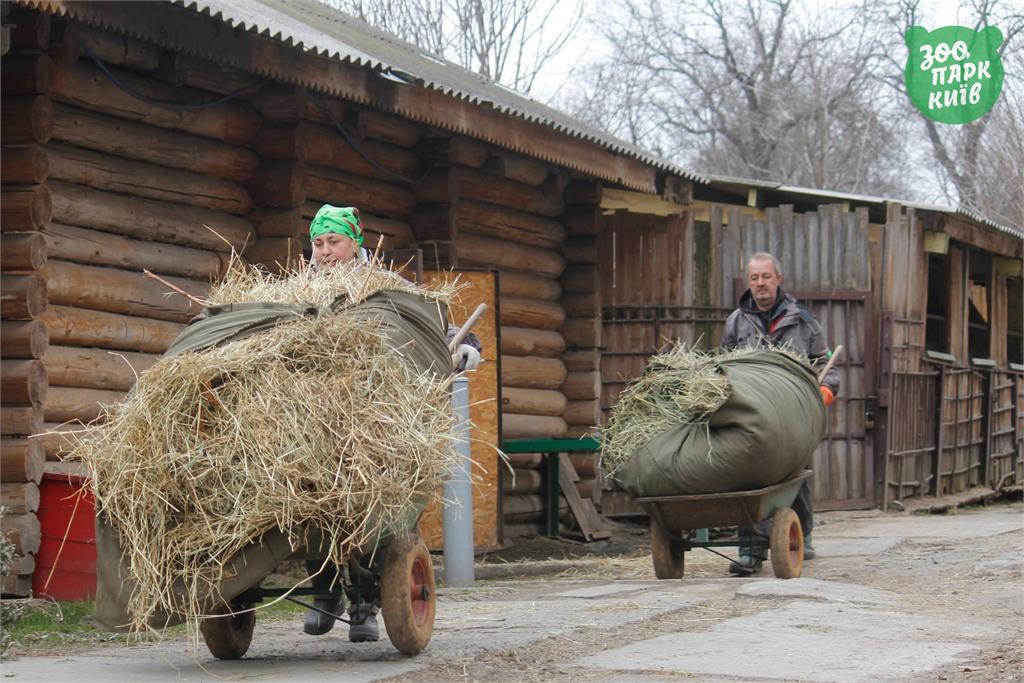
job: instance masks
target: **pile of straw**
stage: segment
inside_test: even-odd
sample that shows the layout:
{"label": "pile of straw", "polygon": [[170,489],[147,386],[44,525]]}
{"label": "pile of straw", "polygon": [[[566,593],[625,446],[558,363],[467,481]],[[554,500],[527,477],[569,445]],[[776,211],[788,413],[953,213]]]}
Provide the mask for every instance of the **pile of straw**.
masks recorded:
{"label": "pile of straw", "polygon": [[[752,349],[701,352],[680,343],[665,352],[652,356],[643,374],[620,393],[611,411],[607,425],[601,430],[601,467],[608,476],[614,475],[630,458],[637,449],[659,433],[683,423],[705,423],[729,398],[732,390],[728,379],[720,370],[720,363],[758,352]],[[771,349],[806,363],[806,357],[788,347]]]}
{"label": "pile of straw", "polygon": [[[224,564],[248,544],[275,527],[297,536],[305,524],[320,528],[332,549],[331,559],[340,564],[357,549],[372,548],[381,532],[400,522],[432,496],[453,462],[453,427],[448,376],[420,375],[387,345],[380,331],[350,318],[342,307],[335,313],[284,323],[268,331],[201,351],[165,357],[145,372],[124,402],[106,409],[101,423],[84,431],[73,451],[90,470],[98,509],[121,535],[125,563],[138,586],[127,607],[135,628],[143,628],[151,615],[170,610],[191,620],[201,617],[203,596],[214,595],[224,576]],[[209,299],[217,303],[261,300],[329,305],[340,296],[353,304],[382,289],[414,291],[441,301],[452,295],[452,284],[426,291],[384,270],[356,265],[316,274],[304,268],[279,278],[234,263],[223,282],[211,291]],[[172,589],[176,580],[187,586],[185,605]]]}

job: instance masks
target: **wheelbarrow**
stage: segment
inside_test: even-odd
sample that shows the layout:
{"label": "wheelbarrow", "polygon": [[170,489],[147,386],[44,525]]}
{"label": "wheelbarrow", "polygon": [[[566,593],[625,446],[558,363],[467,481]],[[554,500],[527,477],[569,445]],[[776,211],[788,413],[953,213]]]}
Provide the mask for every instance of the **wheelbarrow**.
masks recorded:
{"label": "wheelbarrow", "polygon": [[[805,469],[793,478],[762,489],[715,494],[645,497],[637,498],[636,502],[650,515],[652,559],[657,579],[679,579],[684,575],[685,553],[696,548],[703,548],[728,559],[713,548],[722,547],[754,547],[770,549],[773,572],[778,579],[795,578],[801,576],[803,561],[803,532],[799,519],[791,507],[804,481],[812,475],[812,470]],[[769,537],[760,533],[754,528],[751,539],[714,541],[697,539],[697,530],[715,526],[753,525],[772,518],[772,527]]]}
{"label": "wheelbarrow", "polygon": [[[332,588],[264,588],[257,583],[214,608],[213,613],[225,616],[202,619],[199,629],[211,654],[218,659],[238,659],[245,655],[251,642],[256,620],[255,605],[267,599],[283,598],[346,623],[350,621],[343,616],[346,599],[352,605],[367,604],[378,600],[389,640],[396,649],[404,654],[415,655],[425,648],[432,635],[436,609],[436,583],[429,550],[416,531],[416,523],[377,544],[375,552],[353,553],[339,573],[340,580]],[[326,553],[319,550],[323,545],[314,532],[301,548],[287,555],[286,560],[310,559],[322,561]],[[301,600],[328,596],[341,599],[341,615],[329,613]],[[415,515],[418,520],[423,508]],[[266,536],[260,545],[268,543]]]}

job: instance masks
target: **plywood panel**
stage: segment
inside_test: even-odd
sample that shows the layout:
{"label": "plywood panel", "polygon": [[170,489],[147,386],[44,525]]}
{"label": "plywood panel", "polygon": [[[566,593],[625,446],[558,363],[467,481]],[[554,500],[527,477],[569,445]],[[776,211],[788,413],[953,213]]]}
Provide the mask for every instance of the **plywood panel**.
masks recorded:
{"label": "plywood panel", "polygon": [[[456,324],[462,324],[479,303],[487,303],[488,309],[473,329],[482,344],[484,362],[478,370],[468,373],[471,429],[471,454],[474,466],[473,509],[474,545],[479,549],[500,547],[501,541],[500,479],[502,466],[497,453],[500,443],[500,403],[497,360],[499,353],[497,334],[495,273],[491,272],[455,271],[461,281],[469,285],[460,291],[450,308],[450,320]],[[430,549],[440,549],[443,545],[442,509],[440,504],[434,504],[425,511],[420,524],[420,532]],[[447,272],[428,271],[423,274],[426,283],[433,283],[452,275]]]}

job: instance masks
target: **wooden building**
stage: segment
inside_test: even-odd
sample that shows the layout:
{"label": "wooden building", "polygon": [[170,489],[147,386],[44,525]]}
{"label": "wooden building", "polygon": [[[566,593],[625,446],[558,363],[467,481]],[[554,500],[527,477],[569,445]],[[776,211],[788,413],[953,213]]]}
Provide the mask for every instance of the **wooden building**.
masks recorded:
{"label": "wooden building", "polygon": [[[771,250],[781,257],[791,287],[826,321],[831,340],[850,349],[843,362],[844,390],[832,413],[832,429],[816,460],[816,492],[823,506],[869,506],[917,493],[960,489],[1021,467],[1021,234],[945,210],[723,179],[704,179],[325,7],[254,0],[241,6],[228,0],[166,2],[72,3],[27,0],[3,3],[2,124],[2,329],[2,480],[3,530],[16,539],[24,559],[4,581],[4,592],[24,593],[33,570],[40,474],[57,466],[60,438],[29,438],[75,420],[87,422],[125,394],[196,311],[140,274],[144,267],[199,296],[222,271],[232,247],[271,267],[303,253],[308,221],[322,202],[360,206],[370,240],[398,262],[412,261],[424,279],[451,268],[474,282],[461,308],[486,300],[496,313],[483,324],[487,362],[470,383],[475,398],[495,398],[473,409],[483,442],[585,435],[651,353],[675,338],[712,345],[738,294],[744,259],[755,250]],[[512,456],[518,479],[503,483],[494,451],[473,451],[483,468],[474,519],[480,546],[501,543],[503,521],[515,532],[535,531],[544,513],[539,455]],[[579,493],[595,495],[594,457],[576,455]],[[934,398],[933,422],[923,422],[929,406],[903,409],[905,392]],[[984,355],[995,365],[971,363]]]}
{"label": "wooden building", "polygon": [[[62,424],[96,419],[102,406],[120,399],[197,310],[140,273],[145,268],[199,297],[223,270],[232,247],[268,267],[295,258],[307,247],[308,221],[322,202],[361,207],[371,247],[402,263],[411,257],[419,276],[453,268],[474,283],[462,308],[482,299],[497,313],[483,323],[487,362],[472,380],[482,475],[475,515],[478,544],[489,547],[502,542],[501,475],[494,449],[504,438],[561,437],[583,431],[600,419],[598,350],[600,339],[597,244],[602,189],[671,202],[687,200],[688,173],[552,110],[318,4],[204,2],[59,3],[37,0],[3,3],[2,164],[2,429],[4,530],[17,540],[22,559],[3,590],[24,594],[40,535],[37,514],[41,473],[59,468]],[[516,456],[524,472],[508,500],[511,522],[534,525],[542,515],[534,457]],[[593,456],[577,458],[581,492],[594,490]]]}

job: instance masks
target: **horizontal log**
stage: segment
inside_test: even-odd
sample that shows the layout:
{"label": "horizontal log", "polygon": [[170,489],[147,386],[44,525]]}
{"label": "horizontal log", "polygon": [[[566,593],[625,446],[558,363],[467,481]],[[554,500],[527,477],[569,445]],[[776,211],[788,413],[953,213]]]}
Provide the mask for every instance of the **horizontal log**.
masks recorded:
{"label": "horizontal log", "polygon": [[9,482],[5,480],[0,487],[0,507],[5,508],[5,514],[17,514],[34,513],[38,510],[40,495],[38,485],[32,482],[22,483]]}
{"label": "horizontal log", "polygon": [[56,223],[52,223],[42,234],[46,242],[48,254],[52,258],[90,265],[112,266],[140,272],[143,268],[155,272],[210,282],[224,273],[229,259],[224,255],[210,251],[145,240],[137,240],[101,231]]}
{"label": "horizontal log", "polygon": [[502,413],[502,439],[551,438],[561,438],[565,434],[567,426],[562,417],[511,414],[513,413]]}
{"label": "horizontal log", "polygon": [[42,405],[46,397],[48,384],[46,371],[42,361],[34,359],[5,359],[0,361],[0,403],[4,406],[37,406]]}
{"label": "horizontal log", "polygon": [[61,306],[50,306],[40,318],[47,327],[51,344],[75,345],[154,353],[163,353],[183,328],[183,324],[105,312]]}
{"label": "horizontal log", "polygon": [[318,96],[315,104],[305,88],[298,86],[270,84],[249,98],[250,103],[268,120],[282,120],[305,119],[331,125],[332,121],[345,121],[347,109],[345,105],[337,99]]}
{"label": "horizontal log", "polygon": [[[596,426],[600,424],[601,413],[599,400],[593,399],[587,400],[569,400],[562,416],[569,425],[573,425]],[[574,373],[570,373],[570,378]]]}
{"label": "horizontal log", "polygon": [[41,542],[41,528],[37,515],[33,513],[19,514],[3,515],[0,519],[0,531],[14,544],[14,552],[19,555],[37,553]]}
{"label": "horizontal log", "polygon": [[509,356],[501,355],[501,378],[503,386],[510,387],[541,389],[558,389],[564,381],[567,373],[561,360],[554,358],[526,357]]}
{"label": "horizontal log", "polygon": [[[54,99],[82,108],[107,113],[127,120],[138,121],[165,128],[179,130],[238,145],[246,146],[253,140],[262,122],[262,117],[252,108],[237,100],[207,107],[191,109],[174,109],[145,102],[125,92],[115,85],[96,67],[81,62],[71,65],[56,65],[53,92]],[[204,103],[212,100],[210,93],[164,85],[150,78],[136,75],[121,69],[109,69],[128,89],[159,102],[186,103]]]}
{"label": "horizontal log", "polygon": [[601,312],[600,297],[598,292],[591,292],[587,293],[571,293],[563,295],[560,301],[568,317],[591,317],[600,316]]}
{"label": "horizontal log", "polygon": [[565,348],[564,340],[559,332],[524,328],[501,326],[500,348],[502,355],[519,356],[537,356],[545,358],[555,358],[560,356]]}
{"label": "horizontal log", "polygon": [[557,303],[519,297],[501,295],[499,302],[500,321],[501,325],[543,330],[559,330],[566,318],[565,310]]}
{"label": "horizontal log", "polygon": [[566,228],[568,235],[572,237],[591,236],[599,234],[601,221],[601,210],[599,206],[590,206],[581,205],[568,207],[560,217]]}
{"label": "horizontal log", "polygon": [[503,387],[501,395],[501,412],[534,415],[562,416],[566,406],[566,397],[559,391],[510,387]]}
{"label": "horizontal log", "polygon": [[[38,483],[42,477],[45,463],[44,452],[41,442],[34,438],[2,438],[0,442],[0,479],[5,485],[9,483]],[[10,409],[6,408],[2,410],[6,414]]]}
{"label": "horizontal log", "polygon": [[123,400],[126,392],[76,387],[54,387],[50,388],[43,410],[45,422],[64,423],[77,421],[87,425],[100,416],[103,407],[112,405]]}
{"label": "horizontal log", "polygon": [[241,182],[248,180],[259,166],[259,157],[248,149],[198,136],[107,116],[57,103],[52,129],[54,139],[97,151],[165,166]]}
{"label": "horizontal log", "polygon": [[565,268],[565,262],[561,254],[551,250],[529,246],[491,238],[466,234],[459,237],[457,244],[459,263],[464,261],[488,267],[535,273],[548,277],[557,278]]}
{"label": "horizontal log", "polygon": [[122,158],[62,144],[52,144],[47,147],[51,178],[107,191],[197,207],[237,215],[244,215],[252,208],[252,202],[247,191],[240,185],[232,181]]}
{"label": "horizontal log", "polygon": [[420,175],[420,159],[407,149],[380,142],[366,141],[360,143],[360,149],[373,163],[366,160],[336,129],[307,121],[267,122],[261,130],[257,140],[256,151],[263,159],[295,159],[315,165],[328,167],[349,173],[388,181],[395,180],[395,174],[405,178],[414,179]]}
{"label": "horizontal log", "polygon": [[582,425],[568,425],[567,432],[566,430],[565,438],[597,438],[595,434],[595,430],[592,426]]}
{"label": "horizontal log", "polygon": [[[19,575],[9,574],[2,577],[2,592],[4,596],[13,597],[30,597],[32,590],[32,585],[33,577],[31,574],[25,575]],[[521,525],[515,528],[521,528]],[[33,557],[30,555],[25,557]]]}
{"label": "horizontal log", "polygon": [[422,141],[418,148],[421,157],[438,166],[451,165],[478,168],[482,167],[489,157],[490,151],[487,145],[479,141],[463,137],[453,136],[428,138]]}
{"label": "horizontal log", "polygon": [[15,436],[28,436],[39,432],[43,425],[43,417],[41,408],[28,406],[20,406],[16,407],[6,407],[0,408],[0,432],[4,437]]}
{"label": "horizontal log", "polygon": [[[503,537],[507,540],[511,539],[534,538],[545,534],[546,527],[544,523],[540,522],[512,523],[503,520],[502,531],[503,529]],[[517,567],[515,570],[517,576],[521,574],[522,568]],[[542,571],[538,573],[548,573],[549,569],[545,566]],[[480,577],[479,569],[476,577]]]}
{"label": "horizontal log", "polygon": [[20,8],[14,7],[9,14],[4,14],[4,23],[10,30],[10,44],[17,50],[46,50],[50,44],[52,33],[52,24],[50,14],[30,8]]}
{"label": "horizontal log", "polygon": [[504,178],[527,185],[536,187],[542,185],[549,175],[549,167],[542,162],[510,152],[494,151],[483,167],[484,172],[496,174]]}
{"label": "horizontal log", "polygon": [[414,123],[398,117],[372,110],[359,110],[355,115],[355,128],[361,138],[368,138],[408,148],[417,145],[421,136],[420,127]]}
{"label": "horizontal log", "polygon": [[[503,521],[512,524],[518,524],[543,520],[546,514],[546,497],[541,495],[504,495],[502,503]],[[560,521],[567,524],[571,524],[571,513],[567,502],[563,496],[559,496],[559,513]]]}
{"label": "horizontal log", "polygon": [[0,352],[3,358],[30,359],[41,358],[46,351],[49,341],[45,325],[38,320],[30,321],[6,321],[0,322]]}
{"label": "horizontal log", "polygon": [[561,356],[569,372],[586,371],[596,371],[600,370],[600,351],[596,349],[589,349],[585,350],[571,351],[566,352]]}
{"label": "horizontal log", "polygon": [[310,221],[302,216],[302,207],[260,207],[253,210],[247,217],[252,223],[259,238],[272,237],[287,237],[308,239],[308,228]]}
{"label": "horizontal log", "polygon": [[32,438],[41,443],[47,462],[59,462],[71,456],[72,449],[77,445],[78,434],[88,429],[76,424],[44,423],[42,432]]}
{"label": "horizontal log", "polygon": [[137,376],[149,368],[160,358],[160,354],[148,354],[92,348],[51,345],[43,357],[43,362],[46,368],[50,386],[65,386],[123,391],[131,389],[135,384]]}
{"label": "horizontal log", "polygon": [[576,452],[568,454],[575,470],[582,480],[594,478],[596,474],[597,453]]}
{"label": "horizontal log", "polygon": [[5,184],[14,184],[31,185],[43,183],[47,178],[49,171],[48,158],[43,148],[37,144],[19,147],[4,146],[0,158],[0,180]]}
{"label": "horizontal log", "polygon": [[52,217],[52,201],[51,194],[46,185],[36,185],[32,186],[4,186],[0,194],[0,232],[20,232],[41,230],[49,223]]}
{"label": "horizontal log", "polygon": [[519,469],[536,469],[541,467],[543,463],[543,458],[542,454],[536,453],[513,453],[506,456],[510,465],[514,468]]}
{"label": "horizontal log", "polygon": [[0,317],[9,320],[28,320],[38,317],[47,309],[47,289],[45,280],[39,272],[29,275],[11,275],[5,274],[0,277]]}
{"label": "horizontal log", "polygon": [[542,190],[517,182],[501,179],[474,169],[463,167],[437,167],[416,186],[416,197],[420,203],[433,204],[451,203],[455,198],[481,201],[544,216],[558,216],[563,208],[560,198],[548,195]]}
{"label": "horizontal log", "polygon": [[355,206],[373,213],[391,217],[405,217],[412,213],[416,206],[416,201],[411,190],[405,186],[371,179],[334,170],[326,167],[309,165],[307,169],[306,191],[310,198],[337,205]]}
{"label": "horizontal log", "polygon": [[569,264],[561,275],[560,282],[565,293],[587,293],[599,291],[599,269],[593,265],[573,264]]}
{"label": "horizontal log", "polygon": [[[112,268],[83,265],[51,259],[43,270],[48,284],[50,303],[58,305],[76,307],[177,322],[186,322],[200,311],[196,305],[180,294],[168,295],[169,291],[166,285],[144,277],[141,273]],[[202,298],[210,288],[206,282],[168,276],[165,280],[194,296]]]}
{"label": "horizontal log", "polygon": [[50,140],[54,127],[54,104],[48,96],[36,95],[23,95],[21,96],[4,96],[0,105],[0,135],[5,145],[44,144]]}
{"label": "horizontal log", "polygon": [[77,61],[84,52],[83,47],[87,47],[99,60],[108,65],[126,67],[142,71],[157,71],[161,65],[162,50],[158,46],[125,36],[79,24],[65,27],[63,39],[71,38],[67,42],[77,47],[78,53],[72,61]]}
{"label": "horizontal log", "polygon": [[24,233],[3,233],[0,237],[0,268],[4,271],[25,271],[38,270],[45,265],[47,254],[45,238],[38,232],[26,232]]}
{"label": "horizontal log", "polygon": [[565,238],[566,233],[563,225],[556,220],[494,204],[466,199],[452,205],[452,222],[456,226],[457,234],[464,232],[514,241],[534,246],[549,248],[557,247]]}
{"label": "horizontal log", "polygon": [[253,243],[255,235],[250,223],[243,218],[200,208],[105,192],[77,185],[52,180],[49,184],[53,200],[53,216],[55,221],[68,225],[92,228],[136,238],[222,252],[230,251],[232,247],[240,252],[245,245]]}
{"label": "horizontal log", "polygon": [[596,486],[596,479],[592,478],[587,479],[581,479],[580,481],[574,482],[576,488],[581,498],[593,498],[594,493]]}
{"label": "horizontal log", "polygon": [[595,207],[600,205],[603,197],[601,184],[600,181],[586,180],[574,180],[567,185],[563,193],[563,199],[567,205],[587,204]]}
{"label": "horizontal log", "polygon": [[573,401],[584,400],[595,400],[600,397],[601,381],[601,373],[597,371],[584,371],[582,372],[569,372],[561,389],[568,399]]}
{"label": "horizontal log", "polygon": [[560,330],[565,340],[567,349],[576,349],[597,348],[601,347],[602,331],[602,322],[600,317],[595,318],[569,318]]}
{"label": "horizontal log", "polygon": [[266,267],[271,273],[280,273],[285,270],[296,268],[304,257],[303,248],[305,240],[300,238],[278,237],[267,237],[258,239],[254,245],[246,252],[245,260],[252,264],[260,264]]}
{"label": "horizontal log", "polygon": [[539,471],[528,469],[515,469],[511,471],[504,469],[502,472],[503,495],[534,494],[543,492],[543,477]]}
{"label": "horizontal log", "polygon": [[[31,555],[20,556],[12,565],[8,575],[3,577],[4,583],[3,593],[8,596],[12,595],[28,595],[27,590],[31,589],[31,581],[36,565],[35,560],[35,556]],[[28,580],[28,587],[25,593],[13,593],[7,589],[9,579],[14,578],[21,579],[23,578]]]}
{"label": "horizontal log", "polygon": [[561,245],[561,252],[566,259],[568,263],[580,263],[596,265],[601,264],[599,249],[599,239],[595,236],[571,237]]}
{"label": "horizontal log", "polygon": [[54,62],[45,52],[5,55],[0,64],[0,78],[4,94],[48,94],[52,89],[54,77]]}
{"label": "horizontal log", "polygon": [[224,95],[233,94],[245,94],[238,91],[254,92],[266,82],[260,77],[243,70],[218,63],[182,52],[164,54],[159,72],[162,79],[177,87],[188,87]]}
{"label": "horizontal log", "polygon": [[562,295],[562,287],[557,279],[543,277],[535,274],[520,273],[512,271],[501,272],[499,279],[499,287],[502,295],[516,296],[546,301],[558,301]]}
{"label": "horizontal log", "polygon": [[271,160],[262,162],[246,185],[258,205],[284,208],[299,207],[307,200],[307,177],[305,163],[294,161]]}

